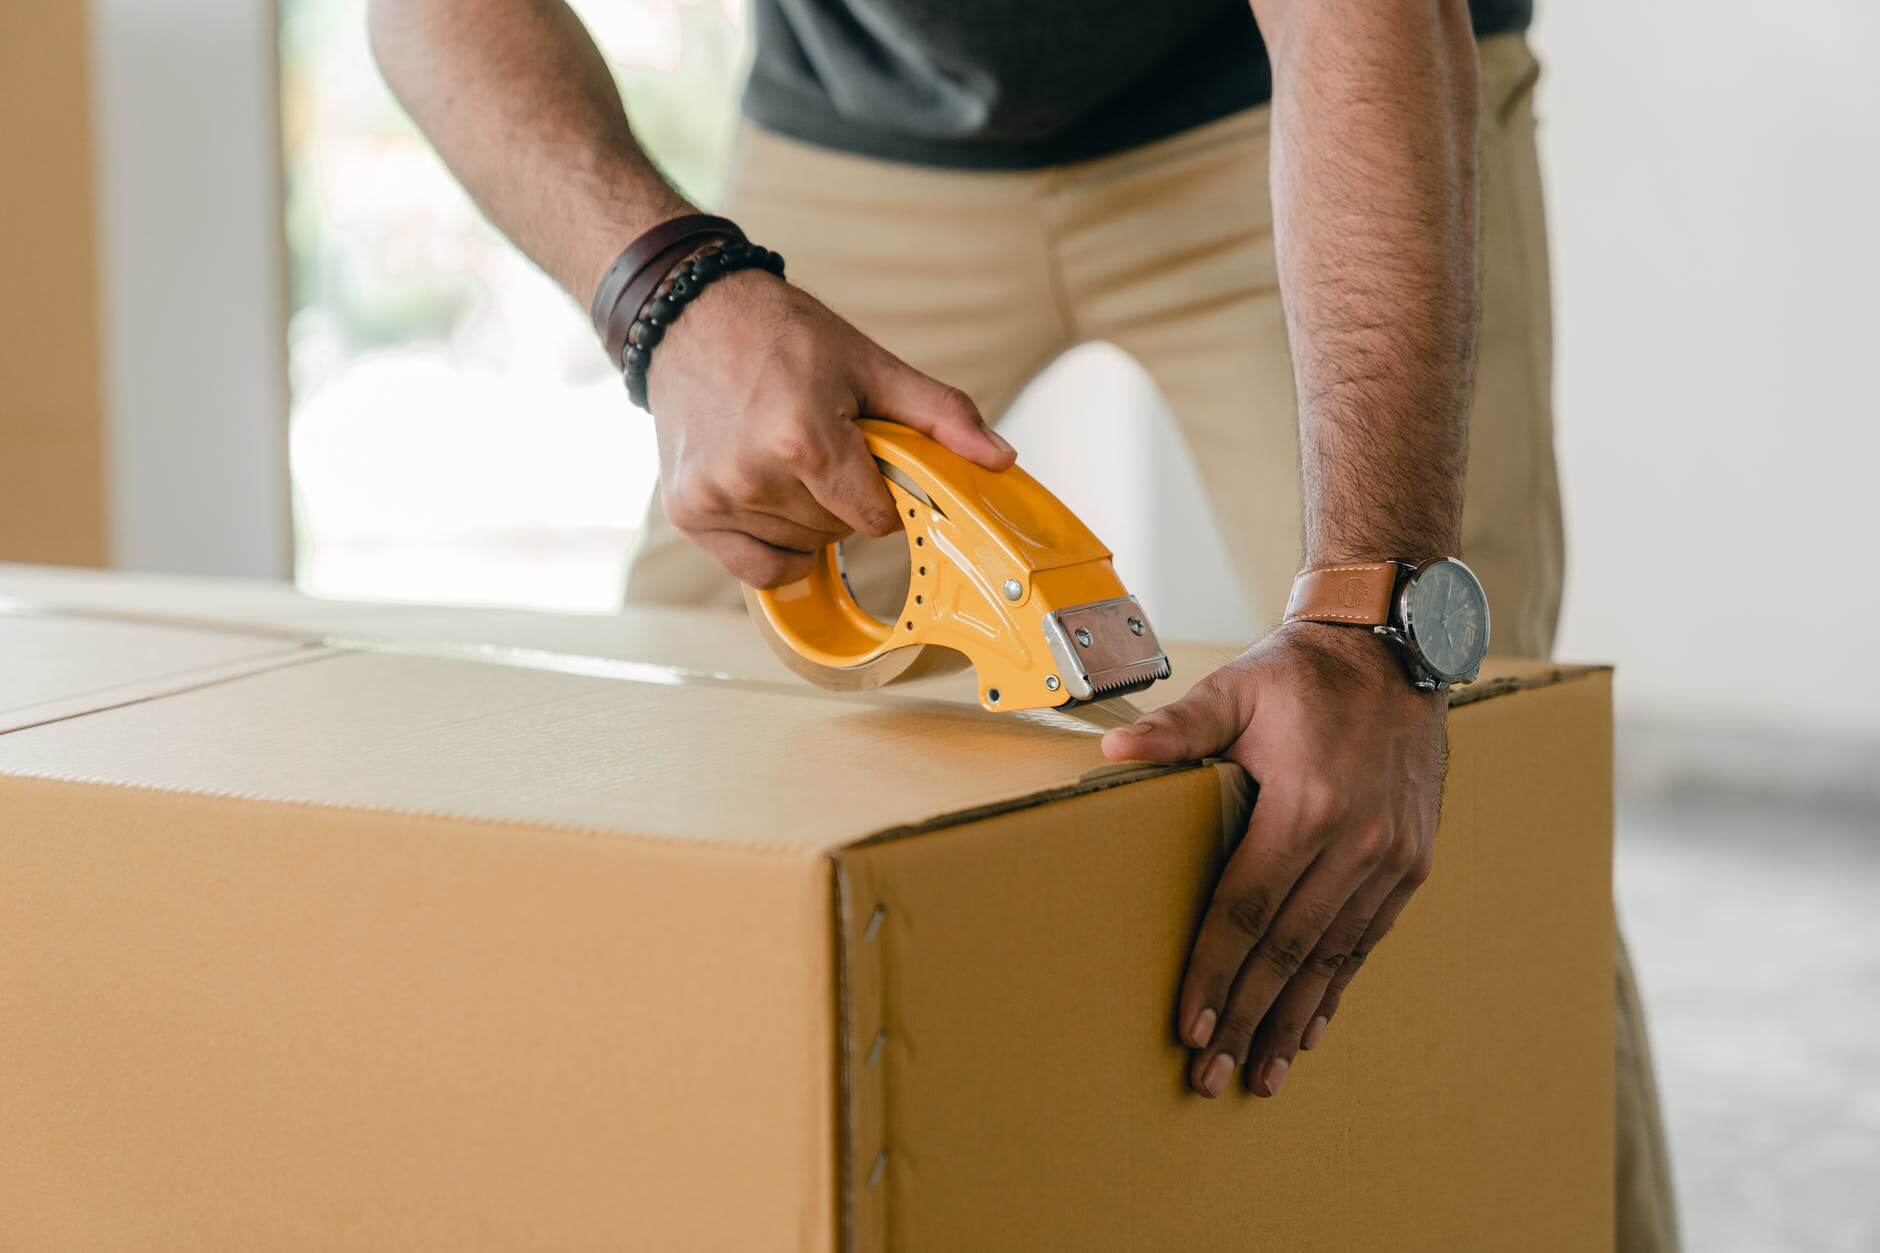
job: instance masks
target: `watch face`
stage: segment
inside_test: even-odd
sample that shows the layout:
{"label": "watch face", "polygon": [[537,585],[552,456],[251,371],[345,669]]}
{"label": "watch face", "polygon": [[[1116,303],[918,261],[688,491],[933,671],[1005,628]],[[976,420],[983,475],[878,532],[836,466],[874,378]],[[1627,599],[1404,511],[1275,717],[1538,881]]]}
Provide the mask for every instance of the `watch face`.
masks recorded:
{"label": "watch face", "polygon": [[1476,671],[1486,651],[1489,637],[1489,612],[1482,586],[1468,567],[1452,559],[1440,559],[1420,568],[1403,594],[1405,631],[1424,667],[1444,682],[1469,677]]}

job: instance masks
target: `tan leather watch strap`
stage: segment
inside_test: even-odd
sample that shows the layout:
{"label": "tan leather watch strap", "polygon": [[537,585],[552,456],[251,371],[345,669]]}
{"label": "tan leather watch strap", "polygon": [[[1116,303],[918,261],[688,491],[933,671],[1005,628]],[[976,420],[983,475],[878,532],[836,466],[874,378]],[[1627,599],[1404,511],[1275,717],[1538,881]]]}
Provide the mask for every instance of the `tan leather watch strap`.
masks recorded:
{"label": "tan leather watch strap", "polygon": [[1302,571],[1296,578],[1285,614],[1287,623],[1300,620],[1361,625],[1385,625],[1389,622],[1391,601],[1401,567],[1396,562],[1339,565]]}

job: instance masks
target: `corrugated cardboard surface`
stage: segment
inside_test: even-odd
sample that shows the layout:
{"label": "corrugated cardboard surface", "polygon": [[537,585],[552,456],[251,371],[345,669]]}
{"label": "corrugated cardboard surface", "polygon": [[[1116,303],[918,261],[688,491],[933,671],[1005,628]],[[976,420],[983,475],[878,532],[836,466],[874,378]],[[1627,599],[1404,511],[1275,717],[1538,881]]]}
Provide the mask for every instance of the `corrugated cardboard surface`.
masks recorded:
{"label": "corrugated cardboard surface", "polygon": [[[855,1088],[864,1104],[859,1193],[865,1249],[1585,1250],[1611,1246],[1612,969],[1604,674],[1461,708],[1452,718],[1452,764],[1435,875],[1366,968],[1320,1050],[1301,1057],[1279,1100],[1261,1101],[1236,1089],[1215,1103],[1185,1091],[1185,1056],[1172,1031],[1173,998],[1194,924],[1222,858],[1217,804],[1183,779],[1160,779],[918,839],[861,847],[839,855],[859,916],[884,911],[870,954],[855,963],[863,1022],[853,1036],[852,1069],[884,1032],[881,1055]],[[864,1176],[885,1153],[883,1176],[871,1190]]]}
{"label": "corrugated cardboard surface", "polygon": [[[1452,716],[1452,774],[1436,874],[1280,1101],[1201,1101],[1186,1092],[1168,1013],[1188,935],[1247,799],[1236,768],[1108,771],[1088,729],[979,712],[965,683],[838,698],[774,677],[749,625],[671,614],[615,620],[434,612],[401,653],[315,646],[325,629],[355,630],[380,610],[249,598],[239,631],[211,595],[161,610],[197,627],[133,626],[150,591],[105,581],[67,588],[88,604],[56,681],[40,679],[35,704],[151,678],[121,633],[160,632],[157,662],[253,669],[0,735],[0,952],[0,1247],[837,1248],[862,1248],[1593,1248],[1611,1227],[1610,750],[1605,676],[1515,665]],[[0,657],[24,634],[45,619],[0,616]],[[459,645],[496,626],[508,645],[476,659]],[[1191,682],[1221,650],[1186,651]],[[0,598],[32,591],[0,575]]]}
{"label": "corrugated cardboard surface", "polygon": [[852,701],[711,683],[666,686],[414,657],[341,653],[316,663],[275,670],[15,733],[0,742],[0,772],[293,802],[501,819],[686,841],[819,853],[887,828],[1029,796],[1102,766],[1092,735],[943,702]]}
{"label": "corrugated cardboard surface", "polygon": [[266,667],[314,658],[325,653],[311,644],[256,636],[237,632],[34,615],[0,615],[0,734],[215,682]]}
{"label": "corrugated cardboard surface", "polygon": [[25,1250],[474,1249],[831,1249],[834,1146],[829,877],[821,862],[487,823],[0,777],[0,1111],[0,1248]]}

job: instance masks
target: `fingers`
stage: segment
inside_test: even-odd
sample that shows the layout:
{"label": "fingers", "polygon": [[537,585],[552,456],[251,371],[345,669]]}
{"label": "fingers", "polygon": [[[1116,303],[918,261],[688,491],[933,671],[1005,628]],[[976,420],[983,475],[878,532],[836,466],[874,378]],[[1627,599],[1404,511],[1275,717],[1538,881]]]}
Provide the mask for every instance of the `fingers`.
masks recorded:
{"label": "fingers", "polygon": [[[1350,897],[1352,884],[1348,868],[1320,861],[1299,882],[1259,939],[1247,948],[1229,993],[1220,1000],[1220,967],[1212,967],[1197,980],[1203,1003],[1195,1021],[1208,1009],[1216,1010],[1216,1025],[1206,1045],[1198,1050],[1191,1071],[1192,1080],[1202,1095],[1219,1096],[1231,1071],[1247,1062],[1257,1030],[1282,989],[1299,973],[1305,962]],[[1284,1065],[1247,1076],[1249,1084],[1261,1095],[1271,1095],[1284,1079]]]}
{"label": "fingers", "polygon": [[1177,1004],[1177,1022],[1184,1041],[1197,1050],[1192,1078],[1197,1090],[1210,1097],[1224,1090],[1232,1070],[1242,1062],[1264,1007],[1244,1022],[1234,1016],[1250,1010],[1245,1002],[1230,1003],[1251,955],[1268,940],[1294,888],[1312,863],[1312,854],[1291,837],[1289,816],[1262,798],[1256,802],[1247,836],[1229,861],[1197,932]]}
{"label": "fingers", "polygon": [[711,531],[746,529],[743,523],[753,516],[768,515],[793,524],[822,538],[804,547],[818,547],[846,535],[854,528],[822,507],[794,475],[753,450],[747,462],[702,468],[687,466],[662,481],[660,499],[664,511],[674,526],[690,535]]}
{"label": "fingers", "polygon": [[706,531],[692,534],[692,538],[745,585],[761,588],[776,587],[799,580],[810,572],[818,555],[778,548],[740,532],[730,531]]}
{"label": "fingers", "polygon": [[1375,912],[1364,932],[1351,948],[1343,962],[1330,980],[1311,1020],[1305,1028],[1312,1049],[1319,1046],[1346,990],[1365,964],[1370,954],[1390,930],[1423,879],[1422,875],[1414,873],[1399,882]]}
{"label": "fingers", "polygon": [[1251,722],[1254,701],[1249,684],[1224,682],[1219,671],[1197,684],[1179,700],[1144,715],[1135,725],[1108,731],[1101,741],[1102,752],[1112,761],[1186,762],[1225,751]]}
{"label": "fingers", "polygon": [[[662,493],[661,502],[667,516],[676,528],[717,555],[717,549],[705,541],[708,535],[743,534],[763,547],[776,549],[785,554],[807,556],[842,538],[848,530],[840,521],[829,517],[804,493],[804,502],[810,508],[796,510],[798,517],[732,504],[727,494],[714,494],[707,503],[697,491]],[[731,571],[741,576],[754,567],[749,559],[752,551],[745,545],[732,545],[733,550],[747,558],[742,567]],[[788,505],[773,506],[780,511]],[[809,521],[798,520],[805,514]],[[763,569],[774,563],[764,562]]]}
{"label": "fingers", "polygon": [[[784,458],[786,448],[802,462],[832,473],[837,460],[832,454],[806,454],[786,443],[783,448],[759,448],[754,442],[734,455],[703,466],[686,466],[661,488],[661,502],[668,519],[748,586],[769,587],[793,581],[809,571],[813,553],[849,534],[855,526],[819,503]],[[871,528],[895,525],[891,498],[880,515],[868,520]],[[886,493],[870,459],[866,471],[885,499]],[[857,433],[852,421],[835,424],[849,433]]]}
{"label": "fingers", "polygon": [[787,451],[789,461],[816,502],[854,531],[873,536],[889,535],[901,527],[892,497],[859,429],[851,420],[830,424],[819,438],[806,435]]}
{"label": "fingers", "polygon": [[940,383],[883,351],[867,373],[864,414],[890,418],[925,433],[950,449],[989,470],[1004,470],[1014,463],[1017,455],[1011,445],[988,426],[973,401],[960,389]]}
{"label": "fingers", "polygon": [[[794,464],[804,479],[734,486],[731,491],[716,494],[711,511],[686,512],[667,502],[668,517],[746,585],[772,588],[807,576],[821,550],[858,528],[877,535],[892,533],[900,527],[893,502],[857,428],[848,421],[840,424],[855,440],[847,465],[838,469],[838,458],[830,455],[797,456]],[[870,493],[878,494],[883,504],[878,513]],[[810,496],[809,487],[819,488],[824,501]],[[843,510],[838,517],[825,503]]]}
{"label": "fingers", "polygon": [[727,514],[714,525],[700,531],[721,531],[741,533],[772,547],[794,553],[811,554],[843,537],[842,533],[804,525],[794,519],[767,512],[738,510]]}
{"label": "fingers", "polygon": [[1278,995],[1255,1035],[1245,1070],[1257,1094],[1273,1096],[1300,1048],[1315,1048],[1324,1032],[1321,1026],[1315,1036],[1310,1034],[1329,984],[1339,974],[1363,938],[1370,923],[1401,880],[1401,872],[1391,867],[1375,872],[1329,926],[1298,971]]}

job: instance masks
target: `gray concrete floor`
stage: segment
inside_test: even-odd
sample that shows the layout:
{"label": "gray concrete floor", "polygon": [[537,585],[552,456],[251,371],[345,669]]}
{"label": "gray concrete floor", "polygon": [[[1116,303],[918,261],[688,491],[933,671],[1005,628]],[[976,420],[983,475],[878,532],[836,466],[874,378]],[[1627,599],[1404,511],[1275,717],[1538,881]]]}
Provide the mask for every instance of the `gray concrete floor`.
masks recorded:
{"label": "gray concrete floor", "polygon": [[1880,1252],[1880,817],[1870,812],[1814,813],[1768,801],[1731,802],[1661,795],[1620,799],[1617,868],[1619,906],[1640,974],[1653,1037],[1688,1253]]}

